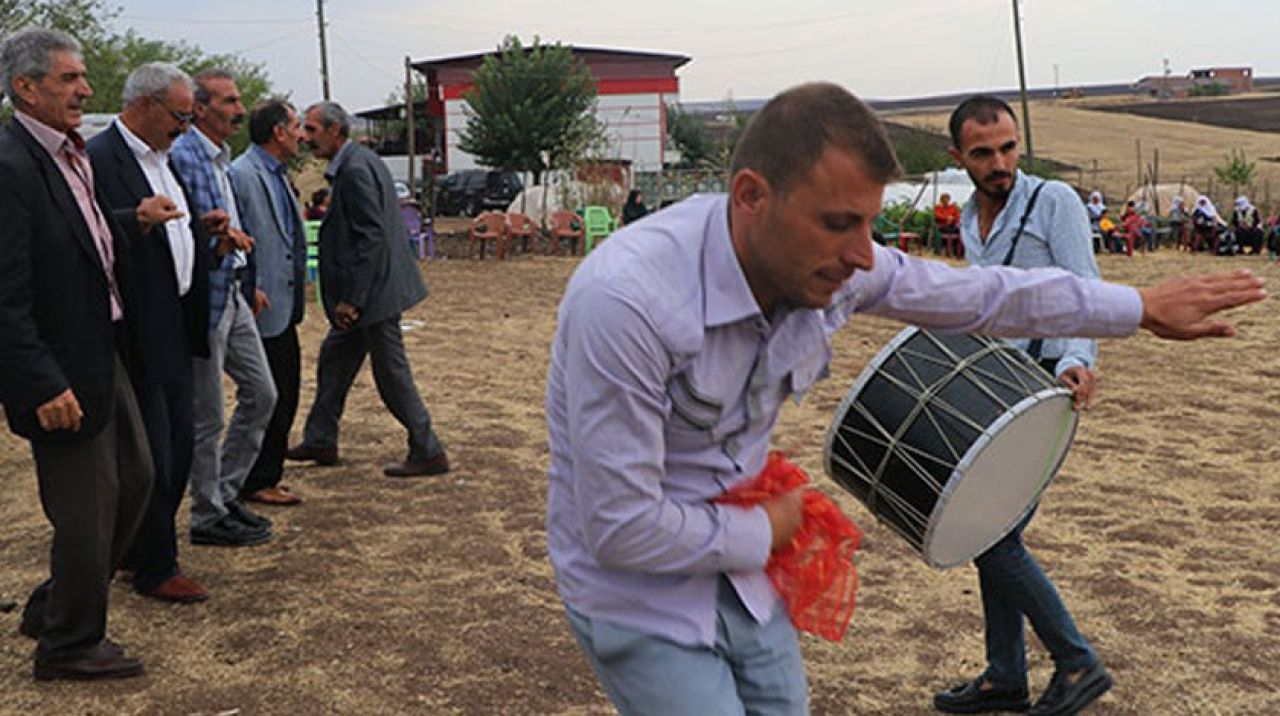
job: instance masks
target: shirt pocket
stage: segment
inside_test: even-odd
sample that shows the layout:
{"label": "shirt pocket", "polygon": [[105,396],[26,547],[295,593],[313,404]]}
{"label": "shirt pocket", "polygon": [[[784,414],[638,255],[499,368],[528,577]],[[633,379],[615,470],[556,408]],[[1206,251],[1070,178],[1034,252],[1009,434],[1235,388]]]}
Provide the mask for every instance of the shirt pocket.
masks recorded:
{"label": "shirt pocket", "polygon": [[673,377],[668,383],[667,393],[670,403],[671,419],[668,423],[668,436],[673,442],[696,446],[705,446],[714,442],[715,431],[724,413],[724,406],[723,402],[698,390],[693,384],[688,371],[684,371]]}

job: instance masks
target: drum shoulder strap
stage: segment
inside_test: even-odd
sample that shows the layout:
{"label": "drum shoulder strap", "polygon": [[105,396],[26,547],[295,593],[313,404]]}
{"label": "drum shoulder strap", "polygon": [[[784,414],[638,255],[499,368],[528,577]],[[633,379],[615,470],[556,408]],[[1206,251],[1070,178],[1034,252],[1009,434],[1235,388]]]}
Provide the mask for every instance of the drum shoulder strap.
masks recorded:
{"label": "drum shoulder strap", "polygon": [[[1007,266],[1011,265],[1019,241],[1023,233],[1040,192],[1047,182],[1043,181],[1033,190],[1019,223],[1018,229],[1013,238],[1007,253],[1001,265]],[[1032,340],[1026,351],[1034,360],[1040,361],[1043,344],[1043,339],[1037,338]]]}
{"label": "drum shoulder strap", "polygon": [[1010,266],[1020,239],[1025,230],[1026,225],[1033,210],[1037,199],[1041,191],[1047,182],[1042,181],[1033,191],[1022,216],[1019,223],[1018,229],[1013,238],[1009,249],[1001,264],[1005,266]]}

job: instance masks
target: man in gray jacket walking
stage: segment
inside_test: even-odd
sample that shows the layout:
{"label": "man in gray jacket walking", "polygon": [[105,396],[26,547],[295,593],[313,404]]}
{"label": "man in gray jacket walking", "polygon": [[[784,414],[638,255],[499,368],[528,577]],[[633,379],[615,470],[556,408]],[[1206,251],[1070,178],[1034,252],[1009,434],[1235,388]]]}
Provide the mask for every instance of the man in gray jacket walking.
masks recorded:
{"label": "man in gray jacket walking", "polygon": [[332,187],[330,205],[319,233],[320,275],[323,304],[331,327],[321,346],[318,362],[316,396],[306,422],[303,442],[287,451],[287,458],[334,465],[338,458],[338,426],[347,393],[367,353],[371,358],[375,381],[382,401],[409,433],[407,459],[384,467],[384,475],[395,477],[438,475],[449,471],[449,461],[431,425],[430,417],[414,383],[404,348],[399,315],[425,298],[428,292],[410,251],[390,172],[373,151],[349,140],[350,117],[338,103],[321,102],[306,109],[302,132],[316,156],[331,160],[325,175]]}

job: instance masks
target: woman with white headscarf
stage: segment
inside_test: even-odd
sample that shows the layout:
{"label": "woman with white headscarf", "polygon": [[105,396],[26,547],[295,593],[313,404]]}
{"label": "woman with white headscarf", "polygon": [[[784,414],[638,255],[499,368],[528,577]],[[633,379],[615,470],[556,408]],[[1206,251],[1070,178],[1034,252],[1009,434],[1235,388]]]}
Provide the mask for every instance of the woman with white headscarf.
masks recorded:
{"label": "woman with white headscarf", "polygon": [[1242,195],[1236,199],[1231,219],[1231,224],[1236,240],[1242,249],[1248,247],[1250,255],[1257,255],[1261,253],[1263,245],[1263,237],[1262,221],[1258,210],[1250,202],[1247,196]]}

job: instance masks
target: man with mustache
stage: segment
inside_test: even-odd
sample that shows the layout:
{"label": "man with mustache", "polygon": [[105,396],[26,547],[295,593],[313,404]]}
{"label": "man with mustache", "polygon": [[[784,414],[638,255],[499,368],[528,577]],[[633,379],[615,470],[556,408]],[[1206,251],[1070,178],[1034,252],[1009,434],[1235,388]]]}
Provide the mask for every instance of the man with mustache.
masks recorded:
{"label": "man with mustache", "polygon": [[[1080,634],[1056,589],[1022,542],[1022,534],[1034,513],[1034,509],[1017,527],[974,561],[978,571],[985,622],[987,668],[978,678],[935,695],[935,708],[952,714],[1031,709],[1032,714],[1075,714],[1111,688],[1111,678],[1087,640]],[[1075,191],[1066,184],[1025,174],[1019,168],[1018,124],[1009,105],[994,96],[980,95],[967,99],[954,110],[949,125],[953,145],[948,152],[965,169],[977,188],[962,211],[961,232],[966,258],[975,266],[1005,265],[1026,268],[1058,267],[1089,279],[1100,278],[1093,251],[1089,216]],[[1096,387],[1097,343],[1091,337],[1013,340],[1074,393],[1076,409],[1089,409]],[[1027,686],[1024,616],[1051,654],[1057,669],[1048,688],[1032,707]]]}
{"label": "man with mustache", "polygon": [[431,418],[415,384],[405,349],[400,323],[401,314],[427,297],[427,288],[412,255],[391,176],[384,162],[371,150],[350,139],[351,118],[337,103],[321,102],[308,107],[303,116],[303,134],[315,157],[330,161],[325,174],[331,185],[331,201],[319,232],[320,278],[324,308],[331,326],[322,343],[317,360],[317,390],[306,421],[302,443],[287,450],[286,458],[330,465],[337,464],[339,424],[348,391],[366,356],[370,358],[377,390],[385,405],[408,433],[408,454],[405,461],[387,464],[382,472],[389,477],[437,476],[450,471],[448,456],[433,428]]}
{"label": "man with mustache", "polygon": [[128,678],[143,673],[143,664],[106,636],[110,578],[122,557],[146,508],[153,472],[143,424],[125,365],[130,331],[141,309],[133,297],[126,238],[95,194],[100,187],[79,133],[84,102],[93,95],[78,41],[61,32],[29,27],[0,41],[0,91],[13,103],[14,115],[0,130],[0,286],[0,399],[11,431],[30,441],[41,505],[53,528],[48,577],[31,593],[18,631],[38,641],[33,672],[37,680]]}
{"label": "man with mustache", "polygon": [[[227,233],[212,239],[218,263],[210,275],[209,357],[193,359],[194,399],[194,450],[191,468],[191,539],[194,544],[249,547],[271,539],[271,521],[246,509],[238,495],[257,457],[277,396],[254,316],[266,305],[266,294],[257,290],[251,255],[255,241],[244,232],[229,175],[232,155],[227,140],[238,131],[247,116],[233,74],[220,69],[209,69],[194,75],[194,125],[175,141],[171,156],[172,164],[189,189],[194,209],[199,215],[222,211],[228,215]],[[224,399],[221,380],[224,370],[236,384],[236,405],[223,441]]]}
{"label": "man with mustache", "polygon": [[132,70],[123,87],[123,109],[114,122],[86,144],[103,203],[125,228],[134,270],[138,308],[134,323],[140,352],[135,387],[155,466],[155,483],[148,508],[123,567],[133,572],[133,586],[140,594],[164,601],[190,603],[208,599],[206,590],[179,569],[175,517],[189,477],[193,439],[192,406],[192,356],[208,356],[209,266],[208,234],[225,234],[226,212],[194,217],[184,187],[169,166],[168,153],[174,139],[182,134],[193,117],[193,86],[187,74],[167,63],[147,63]]}

